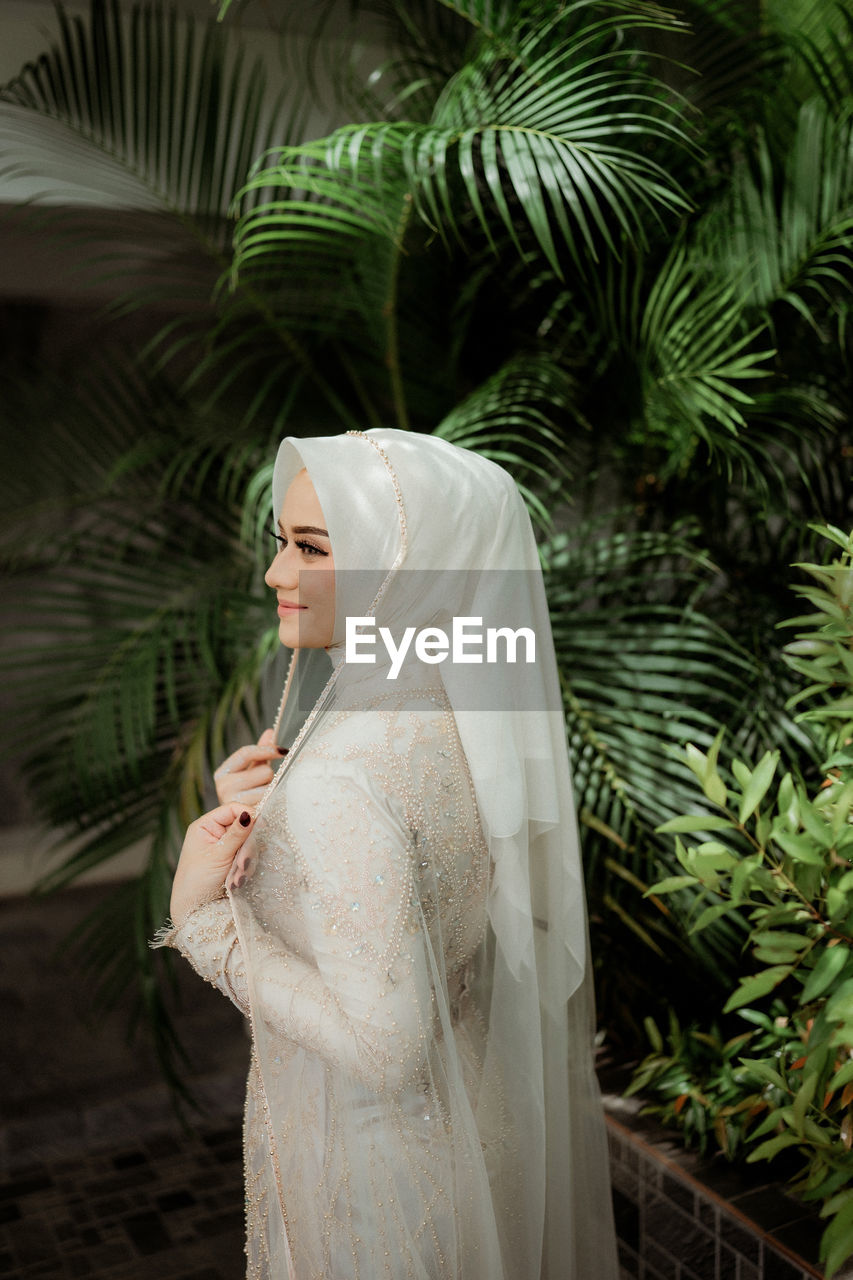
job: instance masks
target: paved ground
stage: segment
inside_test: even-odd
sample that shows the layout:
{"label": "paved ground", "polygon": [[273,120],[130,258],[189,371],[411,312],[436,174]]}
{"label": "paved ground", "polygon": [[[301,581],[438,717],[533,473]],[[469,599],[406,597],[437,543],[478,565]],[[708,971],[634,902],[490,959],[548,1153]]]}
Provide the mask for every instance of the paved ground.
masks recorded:
{"label": "paved ground", "polygon": [[108,1280],[237,1280],[243,1273],[241,1114],[248,1045],[241,1016],[216,991],[199,981],[183,961],[178,967],[187,1044],[193,1049],[193,1065],[187,1077],[206,1107],[189,1129],[181,1123],[159,1076],[154,1054],[141,1035],[132,1045],[126,1041],[127,1005],[108,1015],[91,1013],[91,996],[79,972],[52,955],[58,941],[112,890],[96,887],[69,891],[47,902],[22,898],[0,900],[0,995],[4,1008],[0,1055],[0,1275],[19,1278],[92,1276]]}

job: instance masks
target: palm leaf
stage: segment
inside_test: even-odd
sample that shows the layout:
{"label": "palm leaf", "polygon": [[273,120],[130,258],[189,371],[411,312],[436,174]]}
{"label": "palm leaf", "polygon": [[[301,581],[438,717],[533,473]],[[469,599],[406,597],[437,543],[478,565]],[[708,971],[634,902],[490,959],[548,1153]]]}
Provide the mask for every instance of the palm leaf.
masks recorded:
{"label": "palm leaf", "polygon": [[[237,271],[318,252],[324,254],[323,273],[329,275],[353,238],[381,235],[399,241],[409,198],[422,219],[446,238],[462,238],[463,226],[472,220],[491,243],[496,221],[520,248],[519,215],[555,272],[562,275],[561,250],[577,257],[614,247],[612,227],[619,227],[633,239],[643,239],[643,218],[647,211],[685,209],[686,202],[648,151],[655,144],[672,148],[687,144],[660,84],[634,67],[632,53],[608,47],[618,24],[614,15],[580,28],[573,40],[559,41],[563,16],[533,28],[519,41],[507,66],[503,45],[498,52],[490,45],[446,86],[429,125],[387,122],[347,127],[320,141],[277,151],[240,194],[252,204],[239,221],[235,237]],[[257,192],[273,187],[283,194],[274,201],[260,202]],[[459,210],[456,191],[466,197]],[[586,6],[568,6],[574,15]]]}
{"label": "palm leaf", "polygon": [[677,76],[677,82],[687,101],[703,114],[705,126],[715,131],[724,120],[732,128],[740,129],[760,111],[762,101],[776,86],[784,64],[784,49],[778,34],[772,25],[759,26],[752,12],[737,0],[688,0],[678,7],[688,30],[675,33],[666,40],[664,47],[683,71],[666,72]]}
{"label": "palm leaf", "polygon": [[155,6],[135,5],[126,24],[115,0],[93,0],[88,22],[58,6],[59,39],[50,52],[30,63],[0,93],[10,119],[16,121],[21,145],[30,144],[25,166],[34,177],[49,183],[54,153],[44,146],[45,136],[71,148],[74,169],[94,168],[99,178],[93,190],[100,205],[154,208],[171,218],[173,233],[185,225],[199,246],[218,262],[227,242],[226,212],[232,196],[257,153],[286,128],[281,96],[266,105],[266,74],[260,60],[247,67],[242,47],[211,22],[200,36],[194,23]]}
{"label": "palm leaf", "polygon": [[[163,366],[191,367],[196,385],[206,379],[213,406],[231,395],[235,386],[255,385],[255,414],[282,400],[282,386],[307,377],[315,388],[328,389],[334,412],[347,413],[306,350],[277,320],[266,297],[246,286],[227,296],[213,290],[230,265],[229,205],[257,155],[273,142],[287,142],[302,132],[302,99],[286,113],[283,89],[271,96],[262,62],[247,63],[241,44],[212,22],[201,28],[155,5],[136,5],[124,22],[117,0],[93,0],[88,21],[58,8],[59,36],[55,46],[0,90],[0,168],[17,176],[21,198],[36,202],[34,225],[61,238],[70,262],[110,296],[113,311],[155,309],[173,316],[150,341]],[[280,371],[257,400],[258,368],[268,378],[273,352]],[[233,326],[252,331],[251,342],[233,334]],[[215,312],[216,297],[228,300],[224,316]]]}
{"label": "palm leaf", "polygon": [[775,352],[756,343],[759,338],[767,339],[759,325],[747,330],[744,321],[744,298],[736,283],[724,278],[704,282],[694,259],[679,245],[660,271],[650,291],[637,333],[643,382],[646,420],[654,425],[679,421],[714,445],[721,429],[734,437],[745,424],[743,413],[754,401],[743,385],[747,381],[769,376],[768,360]]}
{"label": "palm leaf", "polygon": [[436,428],[434,433],[459,446],[474,450],[510,469],[527,502],[532,517],[543,529],[553,529],[549,498],[564,493],[570,479],[567,460],[566,437],[579,418],[577,385],[566,369],[544,352],[514,357],[456,406]]}
{"label": "palm leaf", "polygon": [[767,463],[766,451],[744,434],[756,394],[748,389],[754,381],[769,379],[772,371],[768,334],[748,310],[748,294],[736,277],[728,278],[721,272],[712,275],[688,240],[681,236],[659,265],[626,249],[620,262],[609,262],[604,272],[587,274],[587,295],[612,346],[604,354],[607,379],[612,380],[614,367],[628,367],[635,396],[627,408],[634,421],[629,436],[644,447],[661,449],[660,474],[665,477],[684,469],[701,441],[729,467],[738,461],[759,483],[760,467],[751,463],[751,452],[756,449],[759,463]]}
{"label": "palm leaf", "polygon": [[788,77],[789,85],[800,103],[817,89],[829,110],[836,114],[853,92],[853,18],[848,5],[835,0],[768,0],[768,17],[770,26],[782,35],[791,53]]}
{"label": "palm leaf", "polygon": [[[707,588],[709,564],[697,549],[689,525],[660,534],[616,531],[590,522],[549,542],[544,549],[556,649],[562,677],[590,904],[601,931],[622,934],[630,917],[648,947],[680,952],[717,973],[731,964],[737,928],[729,922],[687,940],[687,930],[696,906],[696,894],[686,891],[670,903],[672,915],[639,895],[654,880],[680,870],[666,841],[654,829],[672,816],[701,811],[705,804],[682,757],[686,741],[708,748],[721,722],[740,721],[729,748],[737,755],[751,735],[764,733],[759,712],[753,720],[742,715],[744,706],[760,707],[763,677],[758,663],[698,606],[697,595]],[[789,722],[789,751],[802,738]]]}
{"label": "palm leaf", "polygon": [[851,286],[853,213],[853,117],[833,118],[820,100],[813,100],[800,107],[796,130],[781,174],[765,138],[758,141],[756,172],[743,160],[735,166],[730,199],[708,221],[706,232],[711,252],[730,277],[742,272],[750,303],[766,311],[781,301],[792,307],[812,326],[819,330],[823,316],[836,310],[840,299],[849,294]]}

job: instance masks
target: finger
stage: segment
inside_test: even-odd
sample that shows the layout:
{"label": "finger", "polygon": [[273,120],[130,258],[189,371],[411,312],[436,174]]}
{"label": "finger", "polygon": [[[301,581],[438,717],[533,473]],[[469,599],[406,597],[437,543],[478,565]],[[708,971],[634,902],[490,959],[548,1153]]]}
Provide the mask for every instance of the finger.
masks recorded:
{"label": "finger", "polygon": [[277,759],[287,753],[286,749],[271,745],[247,744],[230,755],[214,772],[213,778],[218,779],[232,772],[241,772],[254,766]]}
{"label": "finger", "polygon": [[251,869],[254,864],[254,857],[252,853],[243,846],[237,853],[232,863],[232,871],[246,873]]}
{"label": "finger", "polygon": [[274,728],[267,728],[260,736],[258,740],[258,747],[267,748],[281,758],[289,753],[289,748],[281,746],[276,742]]}
{"label": "finger", "polygon": [[269,783],[274,775],[269,765],[264,764],[238,773],[234,775],[233,781],[241,787],[246,789],[264,787]]}
{"label": "finger", "polygon": [[256,859],[248,848],[244,846],[237,851],[234,857],[225,880],[226,890],[244,887],[255,867]]}
{"label": "finger", "polygon": [[238,823],[246,807],[245,804],[229,801],[203,815],[192,825],[202,829],[217,842],[222,838],[224,834],[233,828],[235,824],[242,825]]}
{"label": "finger", "polygon": [[216,844],[217,854],[227,857],[235,855],[246,840],[252,828],[254,816],[250,809],[236,806],[240,811],[233,821],[223,832]]}
{"label": "finger", "polygon": [[238,877],[247,877],[251,872],[255,863],[255,859],[252,853],[243,846],[236,854],[231,865],[230,874],[232,881],[236,881]]}
{"label": "finger", "polygon": [[221,803],[240,802],[245,799],[249,792],[256,792],[261,793],[271,781],[274,775],[272,769],[267,766],[261,766],[254,769],[236,773],[215,779],[218,796]]}
{"label": "finger", "polygon": [[265,793],[266,789],[265,786],[251,789],[238,791],[232,798],[237,803],[245,807],[253,807],[259,804]]}

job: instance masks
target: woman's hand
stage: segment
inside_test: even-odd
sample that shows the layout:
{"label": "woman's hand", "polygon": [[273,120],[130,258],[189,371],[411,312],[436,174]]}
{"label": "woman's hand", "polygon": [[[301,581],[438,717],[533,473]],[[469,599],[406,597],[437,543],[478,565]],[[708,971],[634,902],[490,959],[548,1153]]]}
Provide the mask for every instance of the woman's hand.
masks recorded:
{"label": "woman's hand", "polygon": [[227,803],[203,815],[189,826],[173,881],[170,909],[173,925],[180,926],[195,908],[220,896],[224,891],[225,880],[234,860],[252,829],[253,816],[243,805]]}
{"label": "woman's hand", "polygon": [[248,744],[240,748],[231,755],[218,767],[213,776],[218,798],[222,804],[240,804],[251,807],[258,803],[266,787],[273,777],[271,761],[277,761],[287,753],[287,749],[275,746],[273,729],[266,729],[256,744]]}

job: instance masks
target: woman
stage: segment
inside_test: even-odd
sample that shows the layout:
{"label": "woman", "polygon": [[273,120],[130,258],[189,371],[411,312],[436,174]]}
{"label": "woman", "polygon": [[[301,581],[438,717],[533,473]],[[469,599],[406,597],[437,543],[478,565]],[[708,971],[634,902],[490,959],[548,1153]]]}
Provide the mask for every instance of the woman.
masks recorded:
{"label": "woman", "polygon": [[[279,548],[265,578],[277,597],[281,641],[295,651],[275,729],[228,760],[217,778],[223,805],[190,826],[175,876],[171,925],[157,941],[177,948],[250,1018],[253,1046],[244,1121],[248,1276],[294,1280],[614,1280],[617,1275],[602,1118],[592,1067],[592,1008],[582,889],[558,681],[537,553],[525,506],[510,476],[493,463],[435,437],[382,430],[283,442],[275,464],[273,496]],[[289,734],[293,744],[267,789],[269,763]],[[306,692],[319,678],[325,683],[305,714]]]}

